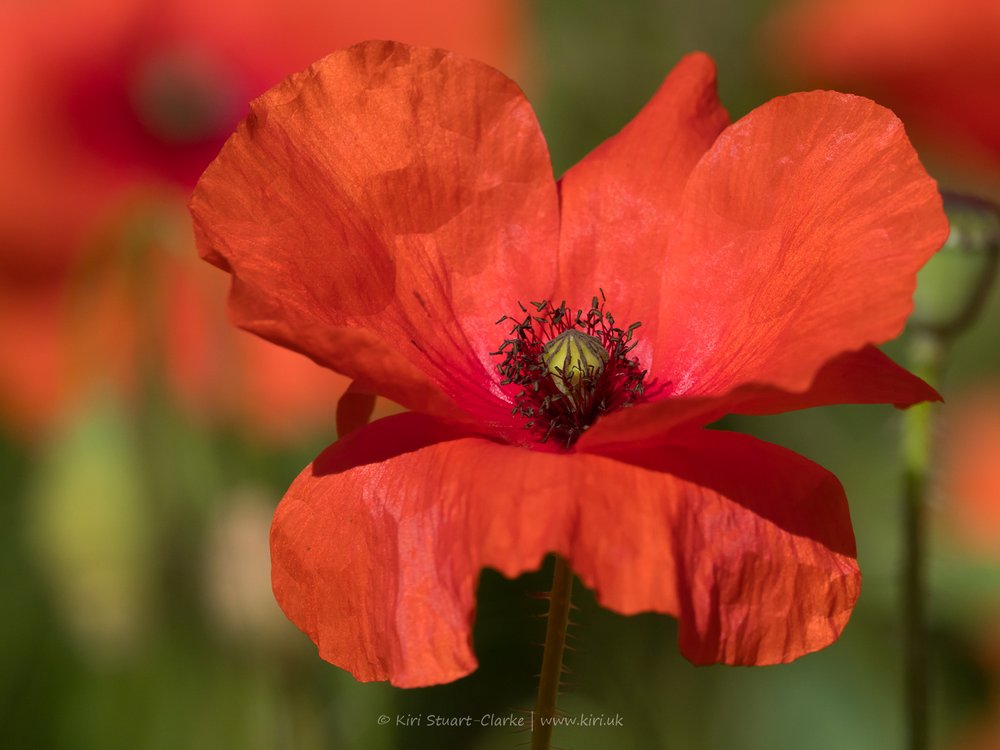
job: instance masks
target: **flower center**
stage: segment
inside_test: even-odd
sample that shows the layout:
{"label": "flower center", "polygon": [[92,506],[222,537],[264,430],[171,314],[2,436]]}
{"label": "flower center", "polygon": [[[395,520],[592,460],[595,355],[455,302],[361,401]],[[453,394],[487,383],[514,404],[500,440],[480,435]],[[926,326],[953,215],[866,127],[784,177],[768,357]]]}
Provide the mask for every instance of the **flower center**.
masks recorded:
{"label": "flower center", "polygon": [[134,72],[129,91],[130,102],[139,121],[152,137],[169,144],[191,144],[215,139],[228,130],[238,117],[239,107],[233,96],[236,87],[224,70],[193,52],[182,50],[169,50],[156,54],[151,54],[138,65]]}
{"label": "flower center", "polygon": [[117,46],[74,68],[57,104],[68,128],[86,150],[133,180],[141,173],[192,186],[246,111],[246,103],[254,92],[256,79],[234,61],[220,60],[197,44],[178,44],[161,39],[137,19],[137,27]]}
{"label": "flower center", "polygon": [[505,316],[497,322],[513,321],[514,325],[509,336],[494,355],[505,357],[497,367],[503,385],[518,386],[513,413],[524,415],[525,425],[542,444],[554,438],[568,448],[602,415],[631,405],[642,398],[645,373],[637,358],[627,356],[635,346],[634,332],[641,324],[636,322],[624,329],[616,327],[613,316],[604,310],[604,296],[602,291],[600,300],[594,296],[590,310],[572,312],[563,301],[557,308],[547,301],[532,303],[534,312],[519,304],[526,317],[519,319]]}

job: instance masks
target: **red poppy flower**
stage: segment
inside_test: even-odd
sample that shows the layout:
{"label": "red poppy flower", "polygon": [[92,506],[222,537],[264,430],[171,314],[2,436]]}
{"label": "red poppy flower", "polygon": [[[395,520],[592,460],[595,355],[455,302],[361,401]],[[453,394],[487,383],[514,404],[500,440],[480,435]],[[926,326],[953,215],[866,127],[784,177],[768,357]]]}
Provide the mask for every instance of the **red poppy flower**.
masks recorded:
{"label": "red poppy flower", "polygon": [[562,554],[603,605],[624,614],[656,610],[680,619],[680,648],[695,663],[764,664],[787,661],[835,641],[849,616],[861,585],[847,503],[837,478],[800,456],[741,434],[702,428],[725,413],[765,414],[831,403],[914,403],[937,395],[871,346],[898,334],[910,309],[916,272],[948,232],[938,196],[893,114],[865,99],[825,92],[777,98],[731,126],[716,97],[714,64],[702,54],[685,57],[636,119],[556,182],[535,116],[516,84],[487,66],[434,50],[373,41],[333,54],[260,97],[197,186],[191,205],[201,253],[233,276],[229,306],[239,324],[363,382],[415,411],[377,421],[328,448],[291,486],[276,513],[271,536],[274,592],[285,613],[316,642],[321,656],[363,679],[415,686],[454,680],[476,668],[469,636],[479,572],[486,565],[511,577],[537,567],[548,552]]}
{"label": "red poppy flower", "polygon": [[960,159],[965,169],[991,180],[995,190],[1000,169],[1000,98],[987,93],[1000,89],[1000,5],[993,0],[804,0],[780,17],[768,38],[770,50],[776,51],[781,70],[798,79],[863,93],[892,108],[901,117],[916,140],[953,159]]}
{"label": "red poppy flower", "polygon": [[[158,200],[182,206],[194,182],[246,111],[246,102],[287,75],[333,49],[376,35],[450,46],[505,67],[518,59],[520,3],[503,0],[432,0],[420,3],[386,0],[346,3],[312,0],[254,2],[182,0],[55,0],[44,3],[4,3],[0,9],[0,141],[5,145],[0,180],[0,312],[4,350],[18,354],[0,359],[0,411],[17,426],[43,429],[97,379],[114,379],[121,389],[134,380],[135,320],[139,315],[127,294],[100,306],[117,308],[120,314],[96,319],[79,305],[79,290],[92,282],[83,270],[99,263],[100,237],[113,233],[134,193],[156,186]],[[219,304],[218,279],[183,245],[174,254],[148,262],[147,297],[164,299],[169,385],[201,413],[240,419],[270,435],[315,422],[331,410],[349,381],[315,368],[303,358],[244,336],[234,337]],[[110,277],[102,281],[103,292],[119,287],[127,262],[103,258]],[[76,343],[81,334],[93,345],[86,351]]]}
{"label": "red poppy flower", "polygon": [[[0,8],[0,92],[0,135],[7,146],[0,186],[0,258],[5,262],[52,264],[80,253],[80,239],[124,192],[150,180],[190,188],[246,111],[246,101],[334,48],[379,34],[419,43],[450,44],[494,64],[509,64],[515,55],[518,4],[497,0],[477,3],[437,0],[417,4],[386,0],[347,4],[316,0],[206,3],[193,0],[57,0],[43,4],[13,3]],[[56,206],[62,220],[51,220]]]}

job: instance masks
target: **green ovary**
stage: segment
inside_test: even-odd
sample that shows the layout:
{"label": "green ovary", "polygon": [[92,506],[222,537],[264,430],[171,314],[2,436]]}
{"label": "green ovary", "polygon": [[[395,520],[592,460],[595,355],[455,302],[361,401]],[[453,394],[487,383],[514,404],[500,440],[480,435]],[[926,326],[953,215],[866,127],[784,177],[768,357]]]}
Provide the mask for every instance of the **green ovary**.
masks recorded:
{"label": "green ovary", "polygon": [[571,390],[577,390],[583,384],[593,383],[603,372],[609,359],[609,354],[598,338],[570,328],[545,344],[542,351],[542,359],[555,384],[560,391],[568,396],[572,395]]}

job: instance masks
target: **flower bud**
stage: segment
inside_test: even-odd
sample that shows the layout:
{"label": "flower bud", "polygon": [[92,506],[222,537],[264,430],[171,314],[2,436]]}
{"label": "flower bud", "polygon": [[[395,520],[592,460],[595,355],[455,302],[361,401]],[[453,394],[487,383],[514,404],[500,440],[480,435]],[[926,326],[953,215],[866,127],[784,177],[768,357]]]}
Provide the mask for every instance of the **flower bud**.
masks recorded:
{"label": "flower bud", "polygon": [[915,327],[948,339],[958,335],[974,321],[987,296],[997,269],[998,253],[1000,249],[1000,207],[980,199],[956,194],[944,193],[944,204],[951,226],[951,231],[947,241],[920,272],[914,301],[915,307],[911,322]]}

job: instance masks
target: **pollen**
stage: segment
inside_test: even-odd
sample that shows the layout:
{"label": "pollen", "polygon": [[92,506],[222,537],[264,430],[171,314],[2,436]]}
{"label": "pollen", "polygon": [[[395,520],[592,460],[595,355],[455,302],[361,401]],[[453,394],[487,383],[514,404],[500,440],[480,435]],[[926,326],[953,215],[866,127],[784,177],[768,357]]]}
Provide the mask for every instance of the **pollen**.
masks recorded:
{"label": "pollen", "polygon": [[632,405],[643,399],[645,371],[637,358],[630,354],[636,344],[634,334],[641,324],[637,322],[623,329],[617,326],[613,316],[604,309],[605,301],[603,291],[600,300],[594,296],[590,309],[574,311],[563,302],[556,306],[547,301],[533,302],[534,312],[520,304],[524,318],[502,317],[497,324],[514,321],[510,335],[493,354],[504,358],[497,366],[501,386],[510,387],[514,414],[525,418],[525,427],[534,440],[542,444],[556,439],[567,450],[600,416]]}

